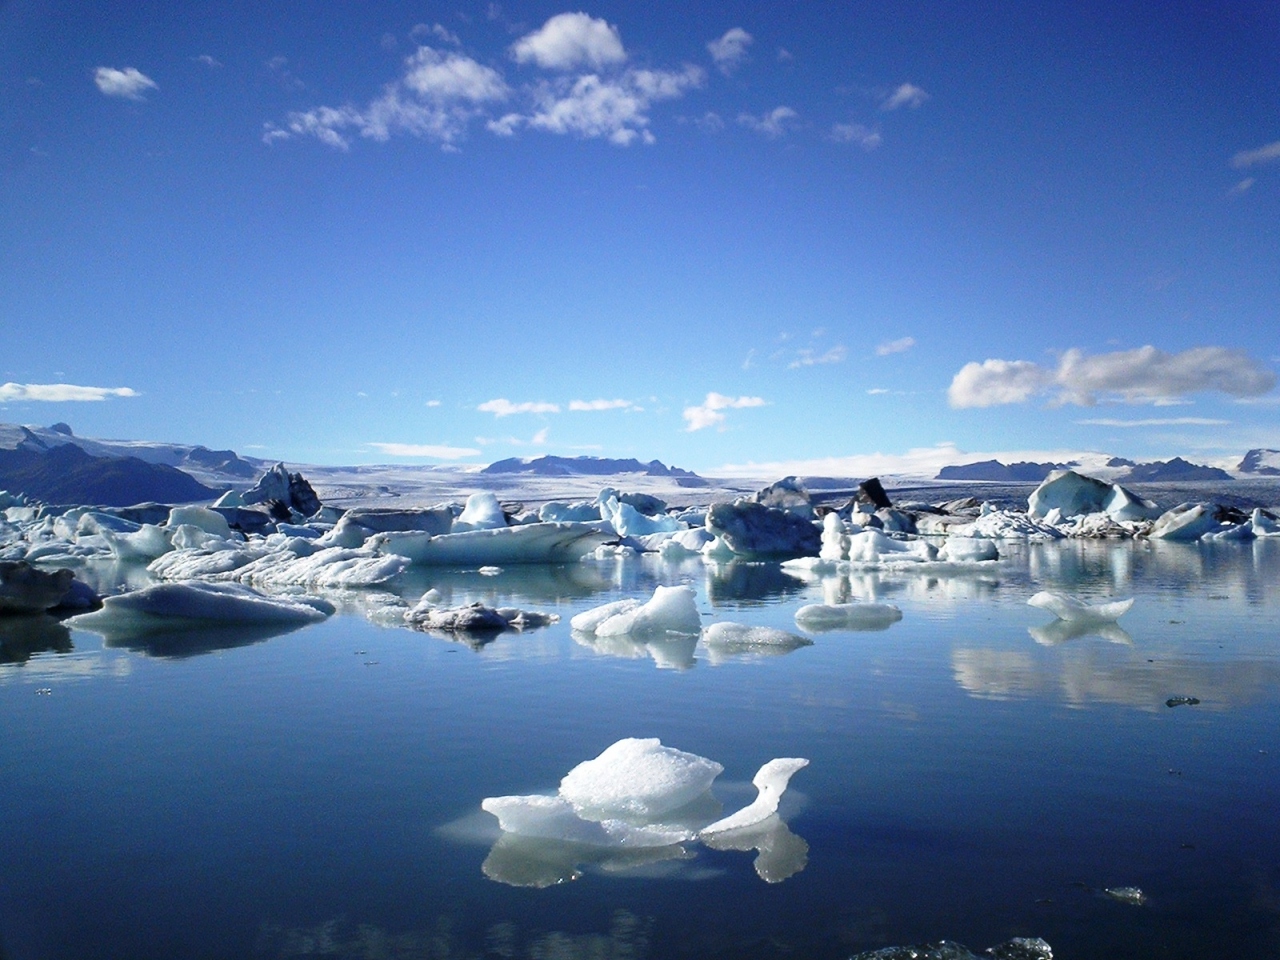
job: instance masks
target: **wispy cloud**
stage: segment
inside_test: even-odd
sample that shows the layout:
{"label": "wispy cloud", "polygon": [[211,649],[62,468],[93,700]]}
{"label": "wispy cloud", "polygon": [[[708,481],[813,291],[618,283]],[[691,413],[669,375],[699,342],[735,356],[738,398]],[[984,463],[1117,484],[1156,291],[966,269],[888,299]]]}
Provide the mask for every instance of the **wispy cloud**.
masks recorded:
{"label": "wispy cloud", "polygon": [[511,92],[498,72],[462,54],[423,46],[403,61],[403,74],[363,109],[348,105],[341,107],[320,106],[307,111],[290,113],[283,126],[265,124],[263,139],[267,144],[297,136],[312,136],[329,146],[344,150],[349,148],[352,135],[383,142],[400,132],[435,141],[450,149],[464,137],[470,121],[480,115],[482,105],[506,99]]}
{"label": "wispy cloud", "polygon": [[110,388],[67,384],[22,384],[9,382],[0,385],[0,403],[29,401],[48,402],[100,402],[112,397],[135,397],[140,395],[134,390],[127,387]]}
{"label": "wispy cloud", "polygon": [[909,350],[916,345],[916,340],[912,337],[908,336],[891,341],[883,342],[876,347],[876,354],[879,356],[885,356],[903,352]]}
{"label": "wispy cloud", "polygon": [[782,105],[758,117],[747,113],[740,114],[737,123],[774,140],[783,135],[791,128],[798,117],[797,112],[790,107]]}
{"label": "wispy cloud", "polygon": [[498,417],[503,417],[518,414],[545,414],[560,413],[561,409],[558,404],[546,402],[526,402],[514,403],[504,398],[498,398],[478,404],[477,411],[492,413]]}
{"label": "wispy cloud", "polygon": [[193,61],[201,64],[211,69],[221,68],[223,64],[211,55],[207,54],[201,54],[192,58]]}
{"label": "wispy cloud", "polygon": [[718,39],[708,42],[706,46],[717,68],[726,75],[730,74],[746,59],[748,47],[753,43],[753,36],[741,27],[733,27]]}
{"label": "wispy cloud", "polygon": [[790,370],[808,366],[833,364],[841,362],[847,357],[847,349],[842,345],[837,345],[820,354],[813,349],[805,348],[798,350],[796,358],[787,365]]}
{"label": "wispy cloud", "polygon": [[417,457],[450,460],[454,460],[479,455],[481,451],[477,449],[444,445],[415,444],[372,442],[367,445],[372,447],[389,456],[406,457]]}
{"label": "wispy cloud", "polygon": [[835,123],[831,128],[828,134],[828,139],[835,142],[855,143],[868,153],[882,144],[882,138],[881,132],[857,123]]}
{"label": "wispy cloud", "polygon": [[747,396],[731,397],[709,391],[702,405],[686,407],[682,414],[688,424],[687,431],[692,432],[709,427],[723,424],[727,418],[722,411],[729,409],[739,409],[765,406],[766,402],[762,397]]}
{"label": "wispy cloud", "polygon": [[95,70],[94,81],[99,90],[105,95],[140,101],[144,99],[144,93],[150,90],[159,90],[158,85],[151,79],[132,66],[122,69],[100,66]]}
{"label": "wispy cloud", "polygon": [[1280,159],[1280,140],[1255,149],[1237,152],[1231,159],[1231,167],[1238,169],[1242,169],[1261,164],[1269,163]]}
{"label": "wispy cloud", "polygon": [[867,394],[872,396],[883,395],[890,393],[889,388],[869,388],[866,392]]}
{"label": "wispy cloud", "polygon": [[569,70],[581,67],[597,70],[624,62],[627,57],[616,27],[582,12],[558,14],[550,18],[541,28],[522,37],[511,48],[511,54],[518,63],[533,62],[544,69]]}
{"label": "wispy cloud", "polygon": [[993,359],[966,364],[954,377],[947,394],[951,405],[956,408],[986,407],[1025,402],[1036,396],[1049,394],[1055,404],[1095,405],[1099,398],[1117,398],[1125,402],[1161,405],[1177,402],[1189,394],[1213,391],[1236,397],[1255,397],[1270,391],[1276,384],[1276,374],[1242,351],[1220,347],[1199,347],[1172,354],[1147,346],[1132,350],[1088,356],[1076,348],[1064,352],[1056,369],[1048,369],[1030,361]]}
{"label": "wispy cloud", "polygon": [[611,400],[605,399],[597,399],[589,401],[573,400],[568,404],[569,411],[583,412],[638,409],[635,404],[628,400],[620,399]]}
{"label": "wispy cloud", "polygon": [[911,83],[903,83],[885,98],[881,105],[881,109],[886,112],[896,110],[903,107],[908,107],[914,109],[919,107],[930,98],[929,94],[921,88]]}
{"label": "wispy cloud", "polygon": [[1129,420],[1121,419],[1103,418],[1085,419],[1074,421],[1079,425],[1088,425],[1118,428],[1135,428],[1177,426],[1222,426],[1229,425],[1231,421],[1222,419],[1187,417],[1177,418],[1153,418]]}

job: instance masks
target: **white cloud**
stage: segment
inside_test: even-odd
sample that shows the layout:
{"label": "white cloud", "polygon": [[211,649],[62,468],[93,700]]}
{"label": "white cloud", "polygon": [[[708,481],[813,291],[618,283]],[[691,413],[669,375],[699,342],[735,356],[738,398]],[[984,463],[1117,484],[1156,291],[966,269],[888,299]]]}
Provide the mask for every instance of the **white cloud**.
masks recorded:
{"label": "white cloud", "polygon": [[567,408],[571,411],[583,412],[621,409],[626,410],[632,409],[636,406],[630,401],[621,399],[610,400],[604,399],[596,399],[591,401],[571,400]]}
{"label": "white cloud", "polygon": [[135,390],[127,387],[110,388],[74,385],[62,383],[54,384],[21,384],[10,382],[0,385],[0,403],[29,401],[50,402],[94,402],[103,401],[110,397],[135,397],[139,395]]}
{"label": "white cloud", "polygon": [[824,353],[818,354],[814,350],[806,348],[797,351],[797,358],[787,365],[790,370],[808,366],[833,364],[841,362],[846,358],[847,350],[843,345],[838,345],[831,348]]}
{"label": "white cloud", "polygon": [[386,455],[401,457],[420,457],[449,460],[458,459],[479,455],[481,451],[476,449],[443,445],[432,445],[372,442],[367,445],[377,449]]}
{"label": "white cloud", "polygon": [[530,441],[530,445],[542,445],[546,444],[549,434],[549,427],[544,427],[533,435]]}
{"label": "white cloud", "polygon": [[1276,384],[1276,375],[1242,351],[1219,347],[1197,347],[1172,355],[1148,345],[1137,349],[1090,356],[1075,348],[1063,354],[1056,369],[1047,369],[1029,361],[989,360],[967,364],[955,375],[948,391],[949,403],[958,409],[1024,402],[1039,394],[1051,394],[1053,402],[1090,406],[1102,398],[1116,398],[1131,403],[1172,404],[1193,393],[1215,391],[1238,397],[1255,397],[1270,391]]}
{"label": "white cloud", "polygon": [[194,61],[212,69],[220,68],[224,65],[211,55],[206,54],[202,54],[192,58]]}
{"label": "white cloud", "polygon": [[503,398],[499,398],[481,403],[476,409],[480,411],[492,413],[499,417],[503,417],[516,414],[536,414],[559,413],[561,408],[557,404],[545,402],[527,402],[515,403]]}
{"label": "white cloud", "polygon": [[144,100],[143,94],[149,90],[157,90],[158,86],[154,81],[132,66],[122,70],[103,66],[96,69],[94,76],[94,82],[103,94],[135,100]]}
{"label": "white cloud", "polygon": [[511,53],[518,63],[534,62],[545,69],[570,70],[581,66],[599,70],[626,60],[626,54],[616,28],[602,19],[593,18],[584,12],[558,14],[550,18],[541,28],[519,39],[511,48]]}
{"label": "white cloud", "polygon": [[324,106],[290,114],[282,127],[268,122],[262,138],[267,143],[307,134],[337,149],[348,149],[351,133],[377,141],[386,141],[397,131],[433,140],[448,148],[464,137],[468,125],[481,111],[482,105],[506,99],[510,91],[500,73],[462,54],[422,46],[405,60],[402,78],[386,86],[382,94],[362,110],[350,105],[337,108]]}
{"label": "white cloud", "polygon": [[870,388],[866,390],[867,394],[872,396],[883,395],[890,393],[889,388]]}
{"label": "white cloud", "polygon": [[753,37],[741,27],[730,28],[720,39],[709,41],[706,46],[713,60],[720,71],[727,75],[737,68],[747,57],[747,49],[753,41]]}
{"label": "white cloud", "polygon": [[1231,195],[1241,195],[1248,191],[1256,182],[1254,177],[1245,177],[1236,183],[1229,192]]}
{"label": "white cloud", "polygon": [[1079,425],[1089,425],[1119,428],[1139,428],[1165,426],[1222,426],[1229,425],[1231,421],[1222,419],[1187,417],[1177,418],[1154,418],[1127,420],[1106,418],[1086,419],[1074,421]]}
{"label": "white cloud", "polygon": [[929,94],[921,88],[910,83],[903,83],[884,99],[880,109],[887,111],[892,111],[905,106],[913,109],[917,108],[930,98]]}
{"label": "white cloud", "polygon": [[442,404],[440,400],[428,400],[425,405],[428,407],[438,407]]}
{"label": "white cloud", "polygon": [[867,127],[861,124],[853,123],[844,124],[838,122],[832,126],[827,138],[835,142],[855,143],[864,150],[869,152],[877,148],[882,142],[882,137],[879,131]]}
{"label": "white cloud", "polygon": [[896,340],[884,342],[878,345],[875,352],[879,356],[885,356],[897,353],[905,352],[915,346],[916,342],[913,337],[908,336]]}
{"label": "white cloud", "polygon": [[726,418],[722,410],[758,407],[766,405],[764,398],[748,396],[730,397],[709,391],[702,405],[686,407],[683,412],[683,417],[688,423],[687,432],[693,432],[708,427],[723,424]]}
{"label": "white cloud", "polygon": [[744,113],[739,115],[738,123],[770,138],[777,138],[783,135],[798,115],[794,109],[784,105],[775,108],[759,117]]}
{"label": "white cloud", "polygon": [[1280,140],[1256,149],[1238,152],[1232,157],[1231,164],[1233,168],[1241,169],[1264,163],[1280,160]]}
{"label": "white cloud", "polygon": [[534,107],[529,115],[509,114],[490,124],[489,129],[500,135],[509,135],[521,123],[547,132],[576,135],[583,138],[604,138],[618,146],[627,146],[637,139],[650,144],[655,139],[648,129],[648,110],[654,101],[677,98],[704,82],[704,73],[697,67],[687,66],[679,71],[649,70],[628,70],[618,76],[605,78],[592,74],[540,83],[533,91]]}

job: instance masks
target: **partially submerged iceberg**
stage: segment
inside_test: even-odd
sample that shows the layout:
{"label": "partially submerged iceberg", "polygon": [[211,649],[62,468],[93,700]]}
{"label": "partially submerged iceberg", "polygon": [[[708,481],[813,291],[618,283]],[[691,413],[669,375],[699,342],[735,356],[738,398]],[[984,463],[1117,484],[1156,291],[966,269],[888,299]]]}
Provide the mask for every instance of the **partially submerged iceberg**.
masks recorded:
{"label": "partially submerged iceberg", "polygon": [[812,645],[813,641],[779,629],[761,626],[755,626],[727,621],[712,624],[703,631],[702,640],[708,648],[721,651],[755,651],[766,650],[776,652],[788,651],[799,647]]}
{"label": "partially submerged iceberg", "polygon": [[752,501],[740,500],[734,503],[714,503],[708,511],[705,523],[707,530],[722,540],[735,555],[755,557],[788,556],[812,556],[817,554],[822,546],[818,528],[813,522],[786,510],[773,508]]}
{"label": "partially submerged iceberg", "polygon": [[892,604],[873,602],[857,602],[838,604],[812,604],[801,607],[794,616],[797,625],[809,632],[824,632],[840,630],[865,631],[875,631],[884,630],[902,618],[901,610]]}
{"label": "partially submerged iceberg", "polygon": [[435,535],[425,531],[385,532],[371,535],[367,545],[377,553],[402,557],[413,563],[428,565],[502,565],[528,563],[561,563],[575,561],[613,539],[596,525],[577,522],[539,522],[526,524]]}
{"label": "partially submerged iceberg", "polygon": [[64,568],[49,572],[38,569],[25,561],[0,561],[0,614],[21,614],[40,613],[60,606],[71,592],[75,578],[73,571]]}
{"label": "partially submerged iceberg", "polygon": [[518,609],[510,607],[492,608],[478,602],[458,607],[448,608],[437,607],[432,600],[424,598],[418,605],[404,614],[404,619],[409,625],[421,630],[457,633],[488,634],[511,630],[520,630],[536,628],[558,622],[559,615]]}
{"label": "partially submerged iceberg", "polygon": [[711,784],[724,769],[719,762],[662,745],[658,739],[625,738],[611,745],[600,756],[577,765],[562,779],[557,795],[486,797],[480,807],[497,818],[504,835],[494,847],[495,854],[508,836],[539,841],[524,851],[532,861],[542,860],[546,850],[558,864],[558,870],[525,870],[512,850],[505,851],[502,870],[485,869],[486,875],[522,885],[544,886],[575,875],[574,863],[600,858],[562,845],[609,850],[670,850],[656,859],[686,856],[677,845],[700,838],[718,849],[758,849],[757,874],[773,883],[803,869],[808,846],[786,828],[777,815],[778,802],[795,772],[809,763],[803,758],[780,758],[767,762],[752,781],[759,792],[754,802],[728,817],[715,819],[716,803],[710,793]]}
{"label": "partially submerged iceberg", "polygon": [[1026,601],[1031,606],[1046,610],[1065,622],[1098,623],[1116,621],[1133,606],[1134,598],[1098,604],[1088,604],[1075,597],[1053,591],[1039,591]]}
{"label": "partially submerged iceberg", "polygon": [[642,604],[638,600],[630,599],[605,604],[576,615],[571,621],[571,629],[600,637],[627,635],[632,636],[660,636],[668,634],[700,634],[701,623],[693,589],[687,586],[657,586],[650,600]]}
{"label": "partially submerged iceberg", "polygon": [[1054,509],[1062,519],[1092,513],[1106,513],[1118,521],[1137,521],[1155,519],[1160,513],[1159,506],[1116,484],[1111,484],[1066,469],[1053,471],[1030,496],[1028,502],[1028,515],[1044,520]]}
{"label": "partially submerged iceberg", "polygon": [[101,628],[116,628],[126,621],[153,620],[177,620],[227,623],[282,624],[304,624],[324,620],[334,612],[333,605],[316,597],[267,596],[240,584],[188,581],[177,583],[158,583],[137,591],[104,598],[102,610],[72,618],[68,624],[97,631]]}

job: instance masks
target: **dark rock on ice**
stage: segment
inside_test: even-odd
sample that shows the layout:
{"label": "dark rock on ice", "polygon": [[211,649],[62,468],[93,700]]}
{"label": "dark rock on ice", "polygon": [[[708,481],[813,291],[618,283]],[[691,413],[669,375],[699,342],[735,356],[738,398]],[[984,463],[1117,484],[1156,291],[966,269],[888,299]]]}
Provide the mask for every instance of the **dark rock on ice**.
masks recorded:
{"label": "dark rock on ice", "polygon": [[24,614],[41,613],[57,607],[64,601],[70,592],[75,578],[73,571],[66,569],[60,569],[51,572],[43,571],[24,561],[0,561],[0,614]]}
{"label": "dark rock on ice", "polygon": [[282,504],[284,515],[279,515],[278,508],[271,507],[272,514],[282,520],[288,520],[292,511],[308,518],[320,510],[322,504],[308,481],[299,473],[290,473],[282,463],[277,463],[262,475],[253,487],[241,494],[242,501],[246,504]]}
{"label": "dark rock on ice", "polygon": [[892,508],[892,503],[877,476],[860,482],[854,499],[859,503],[872,505],[876,510]]}
{"label": "dark rock on ice", "polygon": [[724,540],[735,554],[747,556],[816,556],[821,548],[821,534],[815,523],[784,510],[771,508],[749,500],[741,500],[734,503],[714,503],[707,512],[706,528]]}

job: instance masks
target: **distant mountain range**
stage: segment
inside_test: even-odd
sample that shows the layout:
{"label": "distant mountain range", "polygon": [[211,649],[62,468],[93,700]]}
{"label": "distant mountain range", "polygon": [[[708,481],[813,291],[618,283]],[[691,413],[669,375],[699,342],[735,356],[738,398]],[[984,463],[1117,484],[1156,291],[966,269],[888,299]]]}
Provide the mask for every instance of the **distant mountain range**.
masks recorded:
{"label": "distant mountain range", "polygon": [[[1144,483],[1167,482],[1231,481],[1231,473],[1216,467],[1194,464],[1178,456],[1170,460],[1139,463],[1119,457],[1107,461],[1107,468],[1125,468],[1123,472],[1113,475],[1110,479],[1115,482]],[[943,467],[934,479],[961,481],[1041,482],[1054,470],[1076,467],[1076,462],[1050,463],[1019,462],[1006,465],[996,459],[963,465]],[[1275,466],[1264,466],[1252,472],[1280,475],[1280,453],[1276,453]],[[1275,453],[1270,451],[1251,451],[1246,460],[1254,454]],[[1258,456],[1257,463],[1267,463],[1264,457]],[[1241,471],[1249,473],[1242,460]]]}
{"label": "distant mountain range", "polygon": [[128,506],[148,501],[180,503],[210,499],[222,491],[200,483],[188,474],[172,466],[148,463],[136,457],[98,457],[90,455],[73,442],[47,448],[21,446],[15,449],[0,449],[0,488],[11,493],[24,493],[29,497],[46,503]]}
{"label": "distant mountain range", "polygon": [[1280,450],[1276,450],[1259,448],[1248,451],[1237,467],[1238,472],[1262,476],[1280,476]]}
{"label": "distant mountain range", "polygon": [[558,476],[603,476],[638,473],[648,476],[671,477],[686,481],[703,481],[696,473],[676,467],[668,467],[657,459],[645,463],[633,458],[623,459],[603,458],[591,456],[567,457],[545,455],[534,459],[512,458],[497,461],[482,469],[481,474],[524,474],[553,477]]}

